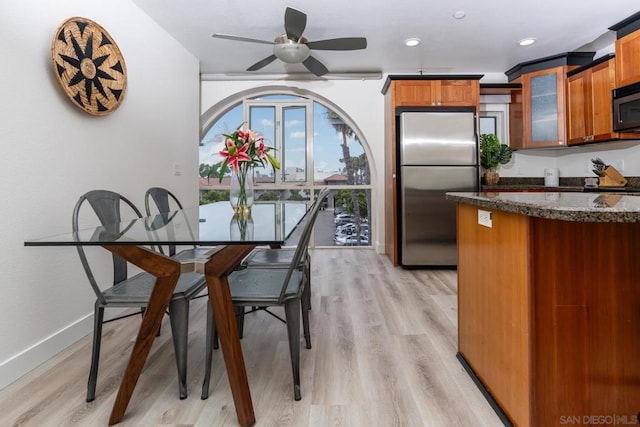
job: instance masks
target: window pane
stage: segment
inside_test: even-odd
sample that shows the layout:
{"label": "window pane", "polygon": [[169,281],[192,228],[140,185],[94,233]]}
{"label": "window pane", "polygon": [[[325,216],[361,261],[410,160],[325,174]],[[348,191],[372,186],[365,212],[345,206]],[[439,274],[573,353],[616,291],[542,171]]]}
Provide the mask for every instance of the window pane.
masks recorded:
{"label": "window pane", "polygon": [[[264,144],[275,149],[275,107],[269,106],[251,106],[249,112],[249,118],[250,128],[259,134],[264,137]],[[268,165],[265,167],[258,167],[254,168],[255,180],[255,184],[266,183],[275,183],[275,175],[272,167]],[[275,155],[275,151],[270,153]]]}
{"label": "window pane", "polygon": [[[225,134],[231,134],[243,122],[243,107],[241,103],[226,112],[214,123],[201,140],[199,148],[199,158],[200,168],[201,186],[218,182],[218,177],[217,168],[210,167],[223,161],[219,153],[224,147]],[[204,185],[202,180],[204,178]]]}
{"label": "window pane", "polygon": [[336,113],[314,101],[314,181],[319,184],[326,185],[366,185],[370,183],[370,173],[365,152],[353,129]]}
{"label": "window pane", "polygon": [[284,176],[283,180],[286,182],[306,182],[307,161],[306,150],[307,141],[306,134],[306,107],[287,107],[283,109],[283,154]]}
{"label": "window pane", "polygon": [[283,190],[276,190],[278,189],[270,190],[263,190],[255,189],[255,200],[258,201],[293,200],[291,201],[306,201],[310,200],[310,191],[307,189]]}
{"label": "window pane", "polygon": [[480,117],[480,134],[493,134],[497,135],[497,130],[496,117]]}
{"label": "window pane", "polygon": [[[314,240],[315,246],[370,246],[369,232],[370,216],[369,208],[371,194],[370,190],[333,190],[318,215],[314,230]],[[357,200],[357,205],[354,210],[353,199]]]}

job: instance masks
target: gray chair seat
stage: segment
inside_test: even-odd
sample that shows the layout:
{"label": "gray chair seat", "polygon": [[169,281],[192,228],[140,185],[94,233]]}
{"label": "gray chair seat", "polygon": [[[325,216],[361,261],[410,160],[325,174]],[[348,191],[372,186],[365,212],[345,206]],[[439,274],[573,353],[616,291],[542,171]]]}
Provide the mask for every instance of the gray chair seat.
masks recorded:
{"label": "gray chair seat", "polygon": [[[281,291],[288,272],[287,269],[253,269],[252,271],[246,270],[239,270],[235,271],[228,276],[229,285],[233,302],[237,305],[249,306],[254,305],[283,305],[279,299]],[[303,273],[299,271],[294,271],[291,276],[286,289],[284,293],[282,301],[297,297],[300,293],[300,289],[303,285],[304,277]]]}
{"label": "gray chair seat", "polygon": [[210,257],[221,248],[215,247],[197,247],[195,248],[190,248],[184,249],[171,256],[173,259],[182,263],[197,260],[202,260],[210,258]]}
{"label": "gray chair seat", "polygon": [[245,267],[274,268],[287,268],[290,264],[295,252],[295,248],[281,248],[277,249],[267,248],[257,248],[249,254],[243,261],[241,265]]}
{"label": "gray chair seat", "polygon": [[[107,303],[116,302],[123,304],[129,301],[132,306],[143,306],[147,304],[154,286],[155,281],[155,277],[143,272],[135,275],[103,291],[103,295]],[[181,273],[173,295],[172,300],[180,298],[191,299],[203,290],[207,283],[203,281],[202,273]]]}

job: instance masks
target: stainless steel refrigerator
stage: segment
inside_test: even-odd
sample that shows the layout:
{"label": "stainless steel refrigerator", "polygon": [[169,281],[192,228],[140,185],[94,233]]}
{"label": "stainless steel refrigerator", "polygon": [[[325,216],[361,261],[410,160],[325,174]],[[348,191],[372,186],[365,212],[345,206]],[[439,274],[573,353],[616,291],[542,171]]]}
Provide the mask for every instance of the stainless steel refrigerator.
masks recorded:
{"label": "stainless steel refrigerator", "polygon": [[455,111],[406,111],[399,114],[397,125],[399,141],[398,148],[399,191],[398,222],[400,236],[400,265],[407,267],[457,266],[456,233],[456,204],[444,197],[446,192],[479,191],[478,139],[476,129],[475,109]]}

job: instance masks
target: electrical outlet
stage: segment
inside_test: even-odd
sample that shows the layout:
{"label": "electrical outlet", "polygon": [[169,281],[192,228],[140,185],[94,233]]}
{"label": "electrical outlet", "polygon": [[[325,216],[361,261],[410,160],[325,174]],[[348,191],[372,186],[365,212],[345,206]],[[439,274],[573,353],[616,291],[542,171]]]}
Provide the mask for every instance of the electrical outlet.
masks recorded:
{"label": "electrical outlet", "polygon": [[592,172],[592,171],[594,167],[592,162],[591,161],[587,161],[585,167],[585,172]]}
{"label": "electrical outlet", "polygon": [[492,228],[492,212],[479,209],[478,210],[478,224],[489,228]]}
{"label": "electrical outlet", "polygon": [[615,168],[620,172],[624,172],[624,160],[617,160],[615,164]]}

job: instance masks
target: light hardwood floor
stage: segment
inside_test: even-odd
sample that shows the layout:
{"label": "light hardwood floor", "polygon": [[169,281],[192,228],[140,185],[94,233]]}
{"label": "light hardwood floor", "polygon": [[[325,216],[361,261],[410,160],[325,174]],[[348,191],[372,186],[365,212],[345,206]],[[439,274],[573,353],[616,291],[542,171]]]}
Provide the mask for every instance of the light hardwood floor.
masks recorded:
{"label": "light hardwood floor", "polygon": [[[313,251],[311,328],[313,349],[301,348],[302,401],[294,401],[285,325],[265,313],[247,315],[242,343],[258,426],[502,426],[501,422],[455,357],[457,349],[456,274],[454,270],[405,270],[393,267],[387,258],[369,250],[319,249]],[[105,325],[95,402],[85,403],[86,384],[90,359],[91,336],[87,336],[43,365],[0,392],[0,426],[106,426],[120,380],[139,324],[137,320],[125,320]],[[192,302],[189,344],[188,377],[189,397],[179,401],[176,371],[168,319],[164,320],[161,336],[156,339],[121,426],[236,426],[237,422],[220,350],[215,351],[209,400],[200,400],[203,365],[206,298]]]}

